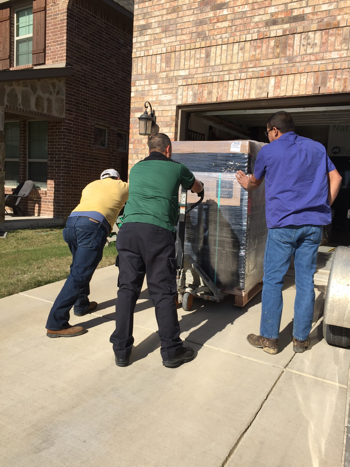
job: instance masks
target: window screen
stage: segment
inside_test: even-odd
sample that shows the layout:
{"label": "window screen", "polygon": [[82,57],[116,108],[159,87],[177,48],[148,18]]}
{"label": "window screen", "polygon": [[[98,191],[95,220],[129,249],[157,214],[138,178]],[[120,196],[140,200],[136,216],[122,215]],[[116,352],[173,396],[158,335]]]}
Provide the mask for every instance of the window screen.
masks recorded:
{"label": "window screen", "polygon": [[48,146],[48,121],[34,121],[28,123],[28,178],[34,181],[37,186],[46,187],[47,181],[47,168]]}
{"label": "window screen", "polygon": [[20,148],[20,126],[19,122],[5,122],[4,126],[5,134],[5,181],[6,185],[17,185],[19,182],[19,170]]}

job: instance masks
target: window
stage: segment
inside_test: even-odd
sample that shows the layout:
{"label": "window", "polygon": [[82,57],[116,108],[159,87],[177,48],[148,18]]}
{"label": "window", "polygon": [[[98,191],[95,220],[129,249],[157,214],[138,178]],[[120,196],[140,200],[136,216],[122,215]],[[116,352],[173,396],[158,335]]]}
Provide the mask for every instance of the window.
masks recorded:
{"label": "window", "polygon": [[107,148],[107,129],[100,127],[95,127],[94,138],[94,142],[95,146],[100,147]]}
{"label": "window", "polygon": [[28,179],[33,180],[37,186],[46,188],[47,184],[47,169],[48,147],[48,121],[32,121],[28,123]]}
{"label": "window", "polygon": [[126,133],[121,132],[117,132],[117,150],[123,152],[127,152],[128,148],[128,134]]}
{"label": "window", "polygon": [[19,170],[20,148],[20,126],[19,122],[5,122],[4,126],[5,136],[5,184],[10,186],[14,185],[18,185],[19,181]]}
{"label": "window", "polygon": [[20,66],[25,65],[32,64],[32,56],[33,34],[33,7],[28,7],[16,11],[15,18],[15,66]]}
{"label": "window", "polygon": [[[13,16],[14,20],[12,23],[12,8],[8,7],[13,3],[18,5],[18,2],[0,1],[0,70],[6,70],[12,67],[27,65],[38,65],[45,64],[46,30],[46,0],[22,0],[29,3],[15,10]],[[12,59],[10,50],[14,51]]]}

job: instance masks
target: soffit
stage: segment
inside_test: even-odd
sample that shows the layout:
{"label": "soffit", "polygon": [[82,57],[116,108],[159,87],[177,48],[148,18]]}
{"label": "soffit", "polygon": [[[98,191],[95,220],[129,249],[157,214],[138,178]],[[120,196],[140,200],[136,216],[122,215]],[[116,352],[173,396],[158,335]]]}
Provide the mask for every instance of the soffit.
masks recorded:
{"label": "soffit", "polygon": [[113,1],[121,6],[127,10],[132,13],[134,12],[134,0],[113,0]]}
{"label": "soffit", "polygon": [[317,126],[339,124],[349,125],[350,119],[350,106],[333,106],[302,108],[291,108],[259,109],[214,111],[194,113],[198,118],[215,117],[232,124],[245,127],[259,127],[266,126],[266,122],[271,115],[276,112],[281,110],[285,110],[291,113],[296,126]]}

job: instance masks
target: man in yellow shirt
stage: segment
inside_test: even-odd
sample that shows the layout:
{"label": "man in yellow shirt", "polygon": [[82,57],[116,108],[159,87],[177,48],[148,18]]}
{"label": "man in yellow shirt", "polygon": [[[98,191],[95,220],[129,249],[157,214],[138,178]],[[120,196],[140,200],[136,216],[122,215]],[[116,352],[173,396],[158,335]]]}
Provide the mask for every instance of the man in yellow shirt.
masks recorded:
{"label": "man in yellow shirt", "polygon": [[69,275],[61,291],[57,297],[49,314],[46,326],[48,337],[71,337],[83,334],[87,331],[81,326],[69,326],[70,309],[74,306],[74,315],[82,316],[95,310],[97,306],[97,302],[89,302],[88,296],[90,292],[89,284],[93,274],[103,255],[103,250],[106,240],[116,220],[128,197],[128,184],[120,180],[119,173],[113,169],[108,169],[101,173],[100,179],[89,184],[84,188],[79,205],[74,209],[68,218],[66,225],[63,231],[63,237],[69,247],[73,257]]}

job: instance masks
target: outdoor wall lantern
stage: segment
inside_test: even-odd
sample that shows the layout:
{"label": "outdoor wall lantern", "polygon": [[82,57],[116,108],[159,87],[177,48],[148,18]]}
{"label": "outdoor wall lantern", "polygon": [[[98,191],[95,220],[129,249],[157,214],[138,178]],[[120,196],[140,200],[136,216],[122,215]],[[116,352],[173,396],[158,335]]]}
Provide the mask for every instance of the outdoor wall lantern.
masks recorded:
{"label": "outdoor wall lantern", "polygon": [[[139,121],[139,135],[151,135],[151,131],[152,127],[156,122],[156,119],[155,112],[152,108],[150,102],[146,101],[144,104],[145,109],[143,114],[138,117]],[[150,115],[147,111],[148,105],[150,108]]]}

